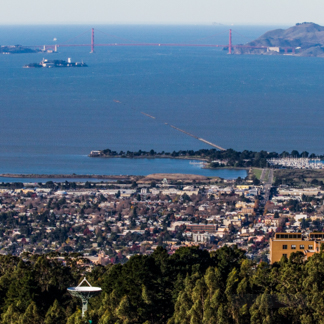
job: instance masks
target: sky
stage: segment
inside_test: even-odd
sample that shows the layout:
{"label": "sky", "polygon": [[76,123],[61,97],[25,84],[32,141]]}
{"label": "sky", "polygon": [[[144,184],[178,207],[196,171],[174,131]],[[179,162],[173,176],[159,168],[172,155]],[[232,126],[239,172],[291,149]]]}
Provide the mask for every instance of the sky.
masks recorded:
{"label": "sky", "polygon": [[209,24],[216,23],[228,25],[292,25],[298,22],[309,21],[324,25],[324,0],[0,0],[0,24]]}

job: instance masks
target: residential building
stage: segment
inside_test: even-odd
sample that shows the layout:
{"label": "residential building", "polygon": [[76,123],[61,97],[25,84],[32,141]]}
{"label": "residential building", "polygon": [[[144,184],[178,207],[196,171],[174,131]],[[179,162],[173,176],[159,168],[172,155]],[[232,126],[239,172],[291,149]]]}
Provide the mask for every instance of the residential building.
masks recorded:
{"label": "residential building", "polygon": [[313,232],[304,237],[301,233],[276,233],[274,238],[270,239],[270,263],[279,262],[282,257],[285,256],[288,258],[290,257],[291,253],[299,251],[304,253],[306,259],[316,253],[320,251],[320,247],[323,242],[324,244],[324,233],[320,232]]}

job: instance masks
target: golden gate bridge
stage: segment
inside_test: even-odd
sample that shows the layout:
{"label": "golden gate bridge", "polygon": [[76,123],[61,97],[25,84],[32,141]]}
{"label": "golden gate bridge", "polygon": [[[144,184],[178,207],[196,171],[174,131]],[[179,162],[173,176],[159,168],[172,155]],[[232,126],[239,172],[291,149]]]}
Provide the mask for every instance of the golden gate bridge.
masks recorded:
{"label": "golden gate bridge", "polygon": [[[270,47],[261,45],[260,46],[256,46],[237,44],[233,44],[232,39],[232,29],[229,29],[229,39],[228,44],[205,44],[183,43],[143,43],[139,42],[123,43],[95,43],[95,30],[93,27],[91,30],[91,39],[89,44],[66,44],[66,43],[51,45],[39,45],[25,46],[32,48],[39,48],[45,51],[50,50],[57,53],[58,48],[63,47],[90,47],[90,53],[95,53],[95,47],[107,47],[130,46],[142,46],[171,47],[211,47],[228,49],[228,54],[234,54],[235,49],[264,49],[266,50]],[[282,47],[282,48],[287,55],[288,52],[295,53],[295,47]],[[83,33],[73,38],[78,38],[86,33]],[[107,35],[112,36],[103,32],[102,33]]]}

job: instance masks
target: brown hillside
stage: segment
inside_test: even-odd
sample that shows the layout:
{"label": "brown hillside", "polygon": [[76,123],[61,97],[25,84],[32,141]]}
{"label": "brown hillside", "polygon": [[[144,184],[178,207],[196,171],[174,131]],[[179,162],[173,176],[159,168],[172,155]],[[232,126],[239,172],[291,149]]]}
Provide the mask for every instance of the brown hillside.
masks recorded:
{"label": "brown hillside", "polygon": [[303,56],[324,56],[324,27],[314,23],[304,23],[285,29],[278,29],[267,32],[255,40],[245,45],[256,46],[277,47],[281,48],[279,53],[272,51],[267,51],[267,49],[235,49],[235,54],[277,54],[284,53],[284,48],[287,47],[295,48],[296,55]]}

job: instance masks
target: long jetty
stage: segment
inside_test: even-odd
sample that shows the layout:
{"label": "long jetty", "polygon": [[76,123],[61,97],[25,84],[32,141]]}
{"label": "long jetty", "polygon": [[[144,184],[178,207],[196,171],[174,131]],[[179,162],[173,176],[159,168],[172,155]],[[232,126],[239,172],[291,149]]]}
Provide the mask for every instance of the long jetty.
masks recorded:
{"label": "long jetty", "polygon": [[183,133],[196,139],[205,143],[222,151],[223,151],[227,150],[213,143],[202,138],[200,138],[190,133],[175,126],[171,125],[169,126]]}
{"label": "long jetty", "polygon": [[[226,149],[222,147],[204,139],[199,137],[184,130],[177,127],[166,122],[164,124],[169,126],[174,129],[183,133],[200,141],[215,148],[216,148],[221,151],[226,151]],[[152,119],[155,119],[156,121],[156,117],[146,113],[142,111],[140,111],[141,114]],[[114,102],[121,104],[121,101],[115,99]],[[133,110],[137,111],[136,109],[132,108]]]}

